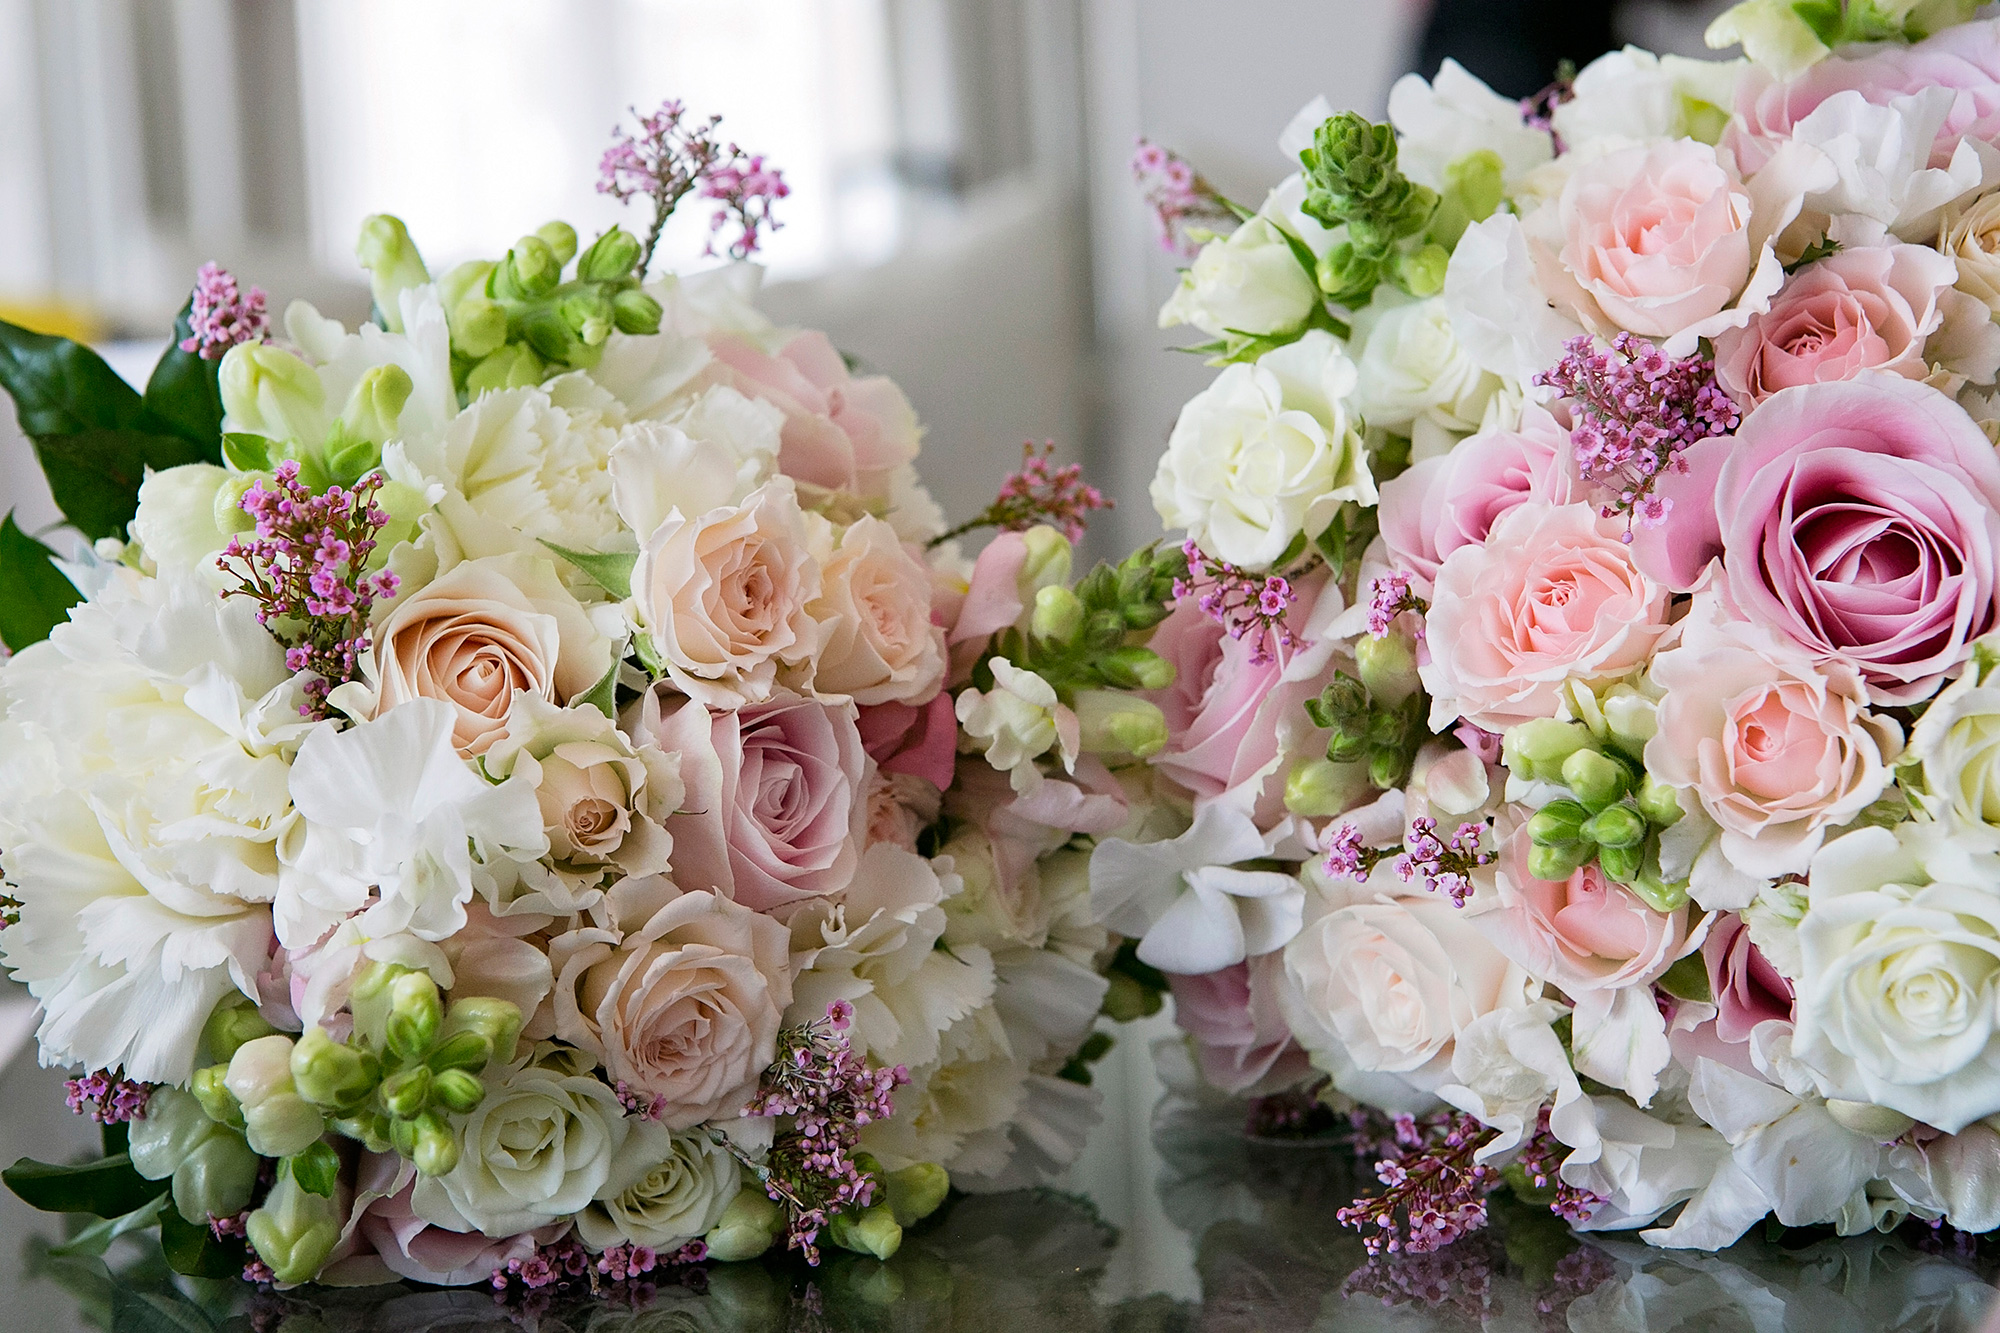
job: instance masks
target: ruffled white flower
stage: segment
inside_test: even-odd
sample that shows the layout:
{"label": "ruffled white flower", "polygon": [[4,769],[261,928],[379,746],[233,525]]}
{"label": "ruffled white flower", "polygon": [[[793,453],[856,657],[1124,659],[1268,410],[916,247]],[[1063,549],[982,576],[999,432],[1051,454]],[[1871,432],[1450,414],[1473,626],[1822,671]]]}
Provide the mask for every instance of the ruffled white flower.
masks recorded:
{"label": "ruffled white flower", "polygon": [[1930,168],[1931,149],[1954,105],[1955,90],[1932,86],[1877,106],[1856,89],[1834,93],[1794,126],[1793,139],[1817,149],[1831,161],[1839,175],[1831,186],[1811,192],[1805,199],[1805,231],[1822,231],[1844,247],[1882,245],[1890,234],[1907,241],[1931,243],[1937,238],[1939,219],[1948,205],[2000,181],[2000,152],[1970,136],[1960,139],[1946,167]]}
{"label": "ruffled white flower", "polygon": [[1749,65],[1748,60],[1716,61],[1655,54],[1631,45],[1598,57],[1583,68],[1572,83],[1573,97],[1554,108],[1553,125],[1569,153],[1606,141],[1688,137],[1711,143],[1718,138],[1733,105],[1736,85]]}
{"label": "ruffled white flower", "polygon": [[1371,305],[1356,316],[1353,327],[1360,377],[1355,401],[1367,424],[1413,437],[1412,458],[1420,459],[1444,454],[1460,438],[1478,429],[1492,397],[1503,387],[1499,378],[1481,366],[1459,342],[1451,321],[1450,309],[1443,297],[1411,302],[1387,284],[1377,289]]}
{"label": "ruffled white flower", "polygon": [[1169,840],[1140,844],[1113,837],[1099,842],[1091,857],[1091,901],[1094,914],[1112,931],[1139,939],[1140,960],[1169,973],[1204,974],[1283,947],[1298,933],[1303,921],[1306,893],[1297,877],[1273,871],[1237,869],[1237,863],[1270,857],[1284,830],[1263,834],[1245,811],[1222,799],[1202,803],[1187,831]]}
{"label": "ruffled white flower", "polygon": [[911,1082],[896,1092],[896,1115],[863,1128],[862,1146],[892,1171],[922,1161],[953,1165],[962,1147],[977,1135],[1009,1125],[1025,1101],[1029,1062],[1014,1051],[1000,1013],[991,1003],[955,1023],[941,1036],[938,1062],[910,1070]]}
{"label": "ruffled white flower", "polygon": [[1299,261],[1282,230],[1270,219],[1258,215],[1225,235],[1212,238],[1203,247],[1160,312],[1158,322],[1161,329],[1190,324],[1219,339],[1234,334],[1257,336],[1274,334],[1301,326],[1321,298],[1315,280]]}
{"label": "ruffled white flower", "polygon": [[0,955],[44,1007],[40,1049],[44,1063],[124,1070],[133,1079],[175,1083],[189,1076],[200,1030],[218,1000],[233,989],[253,998],[272,943],[269,903],[279,885],[278,848],[296,820],[287,791],[287,754],[309,725],[297,717],[301,694],[247,601],[222,599],[194,578],[142,579],[124,570],[42,643],[26,649],[0,668],[0,865],[22,905],[19,923],[0,935]]}
{"label": "ruffled white flower", "polygon": [[291,773],[291,791],[302,824],[297,836],[287,842],[274,911],[279,939],[292,948],[306,948],[352,916],[363,938],[406,934],[428,941],[446,940],[466,925],[465,908],[477,888],[493,894],[497,880],[515,874],[513,862],[534,861],[549,850],[534,787],[519,777],[494,786],[461,759],[452,742],[453,710],[439,700],[414,699],[345,731],[321,727],[301,745]]}
{"label": "ruffled white flower", "polygon": [[1447,267],[1443,296],[1457,341],[1467,356],[1517,390],[1531,385],[1534,377],[1561,359],[1564,342],[1582,332],[1581,326],[1550,304],[1537,285],[1534,265],[1519,218],[1502,212],[1465,229]]}
{"label": "ruffled white flower", "polygon": [[1080,741],[1080,725],[1073,711],[1061,703],[1052,686],[1031,670],[1016,667],[1005,658],[997,657],[990,660],[995,687],[992,691],[964,690],[956,699],[955,712],[968,737],[983,744],[986,760],[994,769],[1008,773],[1015,792],[1033,791],[1043,779],[1035,760],[1053,749],[1066,771],[1073,771]]}
{"label": "ruffled white flower", "polygon": [[619,529],[608,459],[619,438],[617,431],[589,407],[570,412],[552,400],[551,389],[565,387],[574,402],[587,384],[578,376],[566,376],[548,386],[486,392],[452,420],[432,453],[412,455],[427,472],[444,478],[475,513],[528,535],[576,550],[599,550]]}
{"label": "ruffled white flower", "polygon": [[1315,329],[1296,342],[1265,354],[1253,364],[1232,365],[1182,409],[1150,490],[1154,506],[1169,528],[1184,529],[1208,553],[1247,569],[1263,569],[1282,556],[1298,536],[1314,537],[1326,528],[1344,501],[1373,504],[1377,497],[1351,404],[1359,374],[1333,335]]}
{"label": "ruffled white flower", "polygon": [[1435,79],[1428,82],[1415,73],[1403,75],[1391,88],[1387,113],[1399,136],[1398,163],[1408,179],[1437,190],[1447,188],[1449,168],[1476,152],[1490,152],[1500,159],[1507,188],[1554,156],[1549,134],[1524,125],[1519,102],[1501,96],[1451,58],[1444,61]]}
{"label": "ruffled white flower", "polygon": [[1562,1112],[1583,1096],[1580,1083],[1553,1025],[1563,1008],[1549,1000],[1536,1000],[1523,1006],[1496,1008],[1473,1019],[1457,1031],[1451,1056],[1450,1079],[1435,1090],[1439,1098],[1500,1132],[1476,1153],[1481,1162],[1512,1150],[1532,1133],[1541,1108],[1551,1104]]}

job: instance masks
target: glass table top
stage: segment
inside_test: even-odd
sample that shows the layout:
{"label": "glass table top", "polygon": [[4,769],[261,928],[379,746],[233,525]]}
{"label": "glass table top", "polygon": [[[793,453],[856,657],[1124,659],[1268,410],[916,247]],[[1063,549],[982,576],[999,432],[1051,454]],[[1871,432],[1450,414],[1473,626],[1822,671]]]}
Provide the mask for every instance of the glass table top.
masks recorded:
{"label": "glass table top", "polygon": [[[411,1287],[259,1294],[237,1284],[171,1283],[157,1252],[125,1239],[102,1258],[58,1253],[64,1222],[0,1197],[0,1329],[53,1333],[486,1333],[799,1333],[844,1330],[1061,1330],[1065,1333],[1417,1333],[1430,1330],[1573,1330],[1577,1333],[1920,1333],[1986,1329],[2000,1271],[2000,1247],[1967,1253],[1925,1234],[1845,1239],[1749,1238],[1721,1256],[1663,1251],[1607,1235],[1577,1240],[1549,1214],[1500,1205],[1490,1229],[1435,1255],[1373,1260],[1334,1216],[1367,1179],[1340,1147],[1248,1138],[1240,1110],[1163,1095],[1146,1045],[1170,1028],[1160,1018],[1120,1031],[1118,1048],[1098,1067],[1106,1114],[1076,1166],[1052,1189],[956,1198],[916,1229],[888,1263],[832,1251],[817,1271],[785,1258],[716,1267],[592,1300],[500,1304],[488,1289],[444,1291]],[[95,1129],[63,1109],[60,1072],[37,1069],[28,1050],[6,1059],[6,1023],[0,1014],[0,1156],[63,1160],[90,1150]]]}

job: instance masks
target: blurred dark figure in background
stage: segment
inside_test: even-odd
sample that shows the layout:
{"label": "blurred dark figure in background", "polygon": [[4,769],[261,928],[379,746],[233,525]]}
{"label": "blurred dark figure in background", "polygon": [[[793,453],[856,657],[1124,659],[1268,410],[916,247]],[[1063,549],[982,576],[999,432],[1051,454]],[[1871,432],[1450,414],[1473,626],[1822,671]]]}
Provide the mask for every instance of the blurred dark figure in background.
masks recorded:
{"label": "blurred dark figure in background", "polygon": [[[1613,0],[1435,0],[1417,52],[1415,70],[1429,78],[1447,56],[1453,58],[1500,93],[1512,97],[1527,97],[1541,90],[1555,80],[1558,63],[1567,59],[1580,68],[1597,56],[1624,44],[1616,20],[1620,5]],[[1673,6],[1687,10],[1702,5],[1702,0],[1668,0]]]}

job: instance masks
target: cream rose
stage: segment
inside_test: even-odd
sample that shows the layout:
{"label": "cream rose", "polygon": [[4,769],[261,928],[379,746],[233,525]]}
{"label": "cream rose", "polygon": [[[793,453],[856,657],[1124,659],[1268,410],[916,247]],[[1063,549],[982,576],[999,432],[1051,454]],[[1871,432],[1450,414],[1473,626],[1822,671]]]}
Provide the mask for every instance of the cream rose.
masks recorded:
{"label": "cream rose", "polygon": [[589,691],[611,667],[610,645],[566,588],[551,563],[520,552],[462,561],[399,601],[374,633],[375,653],[380,682],[376,716],[414,698],[438,698],[455,708],[454,743],[467,756],[481,755],[502,735],[517,691],[560,704]]}
{"label": "cream rose", "polygon": [[590,1248],[601,1250],[622,1244],[643,1246],[668,1253],[710,1230],[740,1189],[740,1172],[735,1158],[704,1131],[684,1132],[669,1130],[653,1121],[635,1121],[600,1199],[579,1212],[575,1219],[577,1234]]}
{"label": "cream rose", "polygon": [[676,764],[655,747],[636,748],[601,711],[588,703],[561,709],[530,694],[517,695],[505,735],[491,746],[485,757],[485,770],[496,779],[519,774],[534,787],[555,862],[594,881],[612,864],[629,875],[653,874],[667,870],[671,842],[660,823],[680,806],[683,790]]}
{"label": "cream rose", "polygon": [[945,640],[943,628],[931,622],[931,578],[927,567],[904,546],[888,522],[865,516],[848,527],[823,570],[822,596],[809,606],[809,613],[820,625],[822,640],[811,683],[817,695],[845,695],[861,706],[888,703],[922,704],[935,695],[945,676]]}
{"label": "cream rose", "polygon": [[1792,1054],[1812,1070],[1823,1096],[1889,1107],[1951,1134],[2000,1110],[2000,1045],[1994,1039],[2000,1004],[2000,855],[1983,843],[1969,843],[1941,824],[1921,823],[1858,830],[1826,845],[1811,863],[1806,913],[1797,931],[1801,967]]}
{"label": "cream rose", "polygon": [[1297,342],[1265,354],[1253,364],[1232,365],[1183,408],[1151,488],[1152,502],[1168,527],[1184,529],[1209,553],[1244,568],[1263,569],[1282,556],[1299,534],[1311,537],[1324,530],[1345,500],[1374,504],[1377,494],[1349,400],[1357,386],[1357,370],[1332,334],[1314,329]]}
{"label": "cream rose", "polygon": [[1258,215],[1226,235],[1209,240],[1182,276],[1179,287],[1158,314],[1161,329],[1190,324],[1218,339],[1234,334],[1267,335],[1300,327],[1321,298],[1313,277],[1300,262],[1283,232],[1269,219]]}
{"label": "cream rose", "polygon": [[2000,193],[1988,193],[1965,207],[1948,209],[1941,224],[1937,248],[1956,262],[1957,290],[1981,301],[1992,311],[2000,314]]}
{"label": "cream rose", "polygon": [[1988,639],[1974,644],[1969,669],[1933,699],[1913,730],[1905,760],[1916,768],[1922,790],[1914,798],[1933,817],[1967,826],[2000,826],[2000,682],[1993,682],[1994,667],[2000,664],[2000,650]]}
{"label": "cream rose", "polygon": [[821,630],[807,609],[822,594],[822,570],[810,547],[806,520],[790,482],[780,478],[757,489],[741,506],[720,508],[691,519],[675,511],[644,541],[632,578],[634,597],[645,631],[677,688],[713,707],[731,708],[770,697],[779,661],[802,662],[814,656]]}
{"label": "cream rose", "polygon": [[557,1035],[601,1058],[612,1082],[623,1082],[639,1095],[661,1099],[660,1123],[679,1130],[737,1110],[755,1092],[761,1073],[775,1058],[777,1032],[792,993],[789,932],[775,920],[709,892],[688,892],[667,901],[638,929],[627,934],[587,928],[556,940],[551,952],[561,957],[554,1003]]}

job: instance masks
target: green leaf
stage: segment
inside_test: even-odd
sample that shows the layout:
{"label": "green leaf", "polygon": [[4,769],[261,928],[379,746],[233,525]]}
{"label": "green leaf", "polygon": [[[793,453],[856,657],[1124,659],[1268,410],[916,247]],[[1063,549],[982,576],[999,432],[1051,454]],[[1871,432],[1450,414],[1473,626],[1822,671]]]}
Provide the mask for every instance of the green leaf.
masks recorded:
{"label": "green leaf", "polygon": [[239,1276],[249,1256],[245,1245],[235,1237],[219,1242],[207,1226],[187,1222],[174,1207],[161,1211],[161,1245],[168,1264],[175,1272],[194,1277],[231,1278]]}
{"label": "green leaf", "polygon": [[191,335],[190,317],[192,297],[176,318],[172,341],[153,371],[143,394],[143,407],[169,432],[193,443],[202,453],[204,461],[219,462],[223,412],[219,389],[220,359],[211,360],[181,350],[180,343]]}
{"label": "green leaf", "polygon": [[616,691],[622,660],[621,655],[616,657],[603,677],[587,692],[570,702],[574,705],[587,704],[596,707],[608,718],[616,721]]}
{"label": "green leaf", "polygon": [[[200,1309],[175,1294],[147,1293],[119,1284],[111,1289],[112,1329],[117,1333],[214,1333],[216,1326]],[[220,1276],[239,1276],[239,1272]]]}
{"label": "green leaf", "polygon": [[147,1181],[134,1170],[127,1155],[123,1154],[73,1166],[48,1164],[24,1157],[0,1174],[0,1178],[15,1195],[38,1210],[50,1212],[81,1212],[107,1218],[122,1217],[169,1189],[168,1181]]}
{"label": "green leaf", "polygon": [[91,428],[72,433],[35,433],[33,444],[55,499],[68,521],[91,539],[120,536],[136,510],[138,490],[147,469],[160,470],[188,463],[208,461],[195,445],[181,437],[125,428]]}
{"label": "green leaf", "polygon": [[250,433],[232,432],[222,436],[221,455],[226,465],[240,472],[265,471],[273,468],[272,451],[273,441],[264,436]]}
{"label": "green leaf", "polygon": [[67,1241],[50,1249],[51,1256],[66,1257],[82,1255],[102,1256],[119,1236],[154,1225],[158,1220],[161,1209],[168,1195],[162,1194],[123,1216],[103,1219],[89,1225]]}
{"label": "green leaf", "polygon": [[309,1193],[329,1198],[333,1197],[340,1164],[335,1150],[323,1140],[286,1159],[285,1164],[301,1188]]}
{"label": "green leaf", "polygon": [[1660,976],[1659,985],[1670,994],[1684,1000],[1712,1003],[1713,998],[1705,961],[1699,952],[1681,957]]}
{"label": "green leaf", "polygon": [[46,638],[53,628],[66,620],[68,608],[83,600],[77,590],[54,564],[55,552],[21,530],[10,512],[0,520],[0,640],[14,653]]}
{"label": "green leaf", "polygon": [[94,351],[69,339],[37,333],[0,320],[0,385],[13,397],[22,431],[32,437],[141,426],[147,416],[141,397]]}
{"label": "green leaf", "polygon": [[637,559],[637,552],[578,552],[544,540],[540,543],[573,564],[613,597],[622,600],[631,597],[631,575]]}

